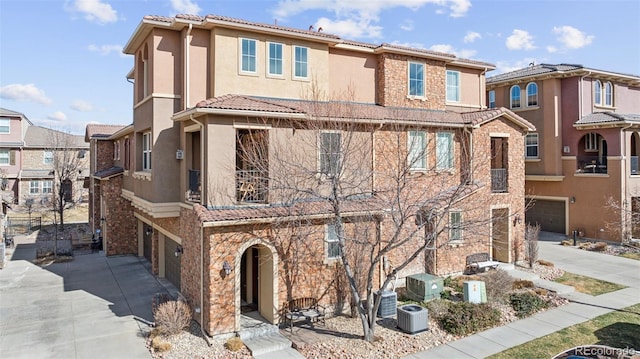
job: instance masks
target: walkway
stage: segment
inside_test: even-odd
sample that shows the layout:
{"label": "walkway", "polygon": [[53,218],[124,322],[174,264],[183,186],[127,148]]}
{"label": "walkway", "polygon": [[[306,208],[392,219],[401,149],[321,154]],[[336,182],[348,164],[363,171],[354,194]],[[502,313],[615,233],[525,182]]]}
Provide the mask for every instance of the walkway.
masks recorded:
{"label": "walkway", "polygon": [[2,358],[150,358],[144,339],[148,327],[143,321],[152,321],[151,300],[155,293],[169,293],[171,286],[158,281],[145,266],[147,262],[134,256],[105,257],[101,254],[76,255],[72,261],[40,267],[31,262],[35,257],[35,244],[26,238],[17,239],[12,258],[0,273],[0,345]]}
{"label": "walkway", "polygon": [[[528,318],[516,321],[501,327],[496,327],[468,337],[436,347],[426,351],[410,355],[404,358],[458,358],[462,359],[473,358],[483,358],[541,337],[612,311],[640,303],[640,261],[598,253],[585,251],[559,245],[559,240],[539,241],[539,257],[546,260],[567,271],[625,285],[629,287],[618,291],[605,294],[596,297],[568,290],[565,286],[556,283],[533,278],[537,285],[558,291],[571,300],[570,304],[540,313]],[[514,270],[514,275],[525,278],[531,277],[530,273]]]}

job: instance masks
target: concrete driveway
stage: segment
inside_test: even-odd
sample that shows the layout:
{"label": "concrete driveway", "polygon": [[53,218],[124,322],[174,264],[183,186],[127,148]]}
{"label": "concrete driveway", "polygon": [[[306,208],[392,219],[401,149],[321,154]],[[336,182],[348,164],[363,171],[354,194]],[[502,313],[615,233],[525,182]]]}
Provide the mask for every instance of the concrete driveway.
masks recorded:
{"label": "concrete driveway", "polygon": [[152,321],[151,301],[155,293],[175,293],[175,288],[160,282],[149,272],[147,261],[134,256],[105,257],[101,254],[76,255],[72,261],[41,267],[30,262],[35,258],[35,244],[26,239],[17,239],[11,260],[0,272],[0,358],[151,358],[145,344],[144,334],[150,329],[143,321]]}

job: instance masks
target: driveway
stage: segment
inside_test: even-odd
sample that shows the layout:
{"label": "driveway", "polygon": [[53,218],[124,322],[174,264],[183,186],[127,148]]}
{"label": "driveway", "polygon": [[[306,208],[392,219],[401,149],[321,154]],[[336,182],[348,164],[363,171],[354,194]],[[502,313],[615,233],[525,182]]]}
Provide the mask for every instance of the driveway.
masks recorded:
{"label": "driveway", "polygon": [[175,289],[163,282],[159,282],[150,272],[146,260],[133,256],[105,257],[101,254],[90,254],[76,255],[72,261],[40,267],[31,262],[35,257],[35,244],[27,238],[16,238],[16,246],[10,261],[0,272],[0,355],[3,359],[16,358],[151,358],[146,346],[144,336],[149,329],[144,321],[152,321],[151,300],[155,293],[175,293]]}

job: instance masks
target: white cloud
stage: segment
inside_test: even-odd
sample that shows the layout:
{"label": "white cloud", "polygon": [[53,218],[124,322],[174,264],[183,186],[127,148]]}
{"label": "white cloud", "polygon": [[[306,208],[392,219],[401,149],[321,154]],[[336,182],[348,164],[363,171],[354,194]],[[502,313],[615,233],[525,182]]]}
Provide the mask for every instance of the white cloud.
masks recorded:
{"label": "white cloud", "polygon": [[94,110],[94,106],[90,103],[86,101],[77,99],[73,101],[70,107],[74,110],[81,112],[89,112]]}
{"label": "white cloud", "polygon": [[458,57],[465,58],[470,58],[476,55],[476,50],[464,49],[456,49],[452,46],[447,44],[437,44],[430,47],[429,49],[433,51],[445,53],[452,54]]}
{"label": "white cloud", "polygon": [[47,105],[51,104],[53,101],[46,96],[43,90],[39,89],[33,84],[10,84],[0,88],[0,98],[12,100],[23,101],[29,101]]}
{"label": "white cloud", "polygon": [[553,32],[558,35],[557,40],[561,43],[567,48],[572,49],[576,49],[581,48],[588,45],[592,43],[594,36],[592,35],[588,35],[580,30],[570,26],[562,26],[560,27],[554,27]]}
{"label": "white cloud", "polygon": [[547,46],[546,48],[547,52],[552,53],[554,53],[558,51],[558,49],[554,46]]}
{"label": "white cloud", "polygon": [[533,36],[528,33],[528,32],[524,30],[514,29],[511,35],[507,38],[506,43],[507,48],[511,50],[532,50],[536,48],[533,42]]}
{"label": "white cloud", "polygon": [[323,28],[323,31],[327,31],[331,33],[351,38],[374,38],[381,37],[382,33],[382,27],[374,25],[365,21],[358,22],[352,19],[340,20],[334,21],[324,17],[322,17],[316,22],[315,27],[316,29]]}
{"label": "white cloud", "polygon": [[414,23],[412,20],[406,19],[408,20],[404,20],[400,25],[400,28],[405,31],[410,31],[414,29]]}
{"label": "white cloud", "polygon": [[189,14],[198,15],[201,9],[194,1],[190,0],[170,0],[171,5],[176,12],[182,14]]}
{"label": "white cloud", "polygon": [[67,117],[64,113],[60,111],[57,111],[47,116],[47,120],[48,119],[52,121],[62,122],[66,120],[67,118]]}
{"label": "white cloud", "polygon": [[476,40],[481,38],[481,36],[479,33],[472,31],[468,31],[464,37],[463,41],[465,42],[463,43],[472,43]]}
{"label": "white cloud", "polygon": [[110,53],[114,52],[120,55],[121,56],[126,56],[122,53],[123,47],[119,45],[98,45],[92,44],[87,47],[89,51],[98,53],[105,56],[110,54]]}
{"label": "white cloud", "polygon": [[529,66],[533,63],[534,64],[543,63],[545,59],[525,58],[524,59],[512,62],[506,61],[498,61],[496,64],[496,70],[495,70],[488,74],[488,77],[494,76],[498,74],[509,72],[524,68]]}
{"label": "white cloud", "polygon": [[101,24],[115,22],[119,19],[117,13],[111,6],[111,5],[100,0],[75,0],[70,9],[73,11],[79,12],[84,14],[84,18],[89,21],[94,21]]}

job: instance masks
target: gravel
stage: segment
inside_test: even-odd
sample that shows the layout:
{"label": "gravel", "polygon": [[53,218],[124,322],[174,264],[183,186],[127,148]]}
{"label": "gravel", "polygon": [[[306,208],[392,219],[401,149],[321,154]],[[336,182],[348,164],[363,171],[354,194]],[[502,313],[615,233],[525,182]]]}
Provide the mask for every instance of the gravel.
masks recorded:
{"label": "gravel", "polygon": [[562,276],[566,272],[558,267],[546,265],[542,265],[538,263],[534,263],[533,268],[529,268],[526,264],[521,266],[519,265],[516,269],[520,270],[533,273],[538,275],[542,279],[552,281]]}

